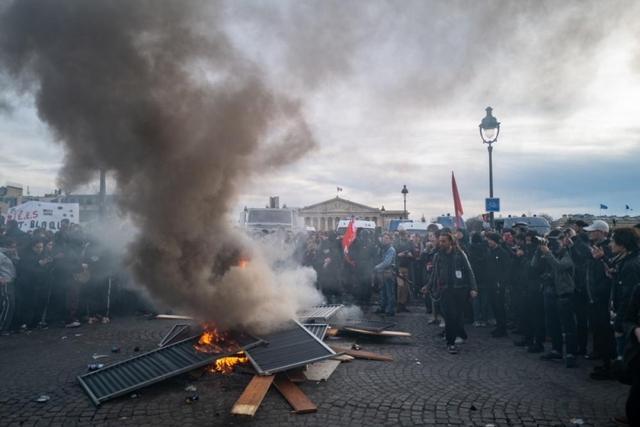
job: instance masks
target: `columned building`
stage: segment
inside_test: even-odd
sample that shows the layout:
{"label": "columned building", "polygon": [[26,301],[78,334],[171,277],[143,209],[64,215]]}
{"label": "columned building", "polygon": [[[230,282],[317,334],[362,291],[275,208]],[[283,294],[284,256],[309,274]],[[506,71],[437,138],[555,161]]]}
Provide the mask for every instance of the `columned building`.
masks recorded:
{"label": "columned building", "polygon": [[388,228],[389,220],[403,218],[405,217],[405,212],[401,210],[385,210],[384,206],[380,208],[376,208],[364,205],[345,199],[336,196],[335,198],[308,206],[304,207],[299,210],[299,216],[303,219],[306,226],[311,226],[320,231],[335,230],[339,221],[343,219],[348,219],[353,216],[359,219],[372,221],[378,226],[384,229]]}

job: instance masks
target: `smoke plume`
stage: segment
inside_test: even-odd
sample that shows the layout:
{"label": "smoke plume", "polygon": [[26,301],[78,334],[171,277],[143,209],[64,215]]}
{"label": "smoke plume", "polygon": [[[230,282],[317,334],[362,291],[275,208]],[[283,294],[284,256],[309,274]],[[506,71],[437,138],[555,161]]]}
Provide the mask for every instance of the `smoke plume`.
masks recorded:
{"label": "smoke plume", "polygon": [[[298,102],[272,90],[263,77],[260,69],[235,49],[223,31],[216,7],[196,1],[142,0],[86,1],[64,0],[49,2],[25,0],[6,3],[0,10],[0,65],[22,92],[33,93],[40,118],[47,123],[55,137],[65,147],[65,161],[58,180],[67,191],[92,179],[101,167],[114,174],[121,205],[139,229],[139,234],[129,248],[128,262],[138,282],[144,284],[159,301],[228,327],[237,326],[258,330],[270,328],[293,315],[302,300],[314,297],[305,286],[313,280],[312,271],[299,270],[280,275],[272,271],[267,262],[231,229],[225,219],[236,194],[249,176],[296,160],[315,145]],[[246,268],[232,266],[241,255],[253,258]]]}

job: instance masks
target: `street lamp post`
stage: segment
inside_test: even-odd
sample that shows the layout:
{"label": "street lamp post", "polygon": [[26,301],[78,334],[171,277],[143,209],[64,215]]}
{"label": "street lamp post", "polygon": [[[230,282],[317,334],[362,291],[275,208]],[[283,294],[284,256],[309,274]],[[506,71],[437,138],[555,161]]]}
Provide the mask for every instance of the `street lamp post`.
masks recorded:
{"label": "street lamp post", "polygon": [[[500,131],[500,124],[492,114],[492,108],[490,107],[485,108],[486,115],[482,120],[479,126],[480,135],[483,141],[483,143],[488,145],[489,161],[489,174],[490,194],[490,198],[493,198],[493,181],[492,158],[492,154],[493,148],[492,144],[496,142]],[[490,222],[492,229],[494,225],[494,212],[490,212]]]}
{"label": "street lamp post", "polygon": [[404,204],[403,213],[404,211],[404,219],[407,219],[406,199],[406,197],[409,192],[405,184],[400,192],[403,194]]}

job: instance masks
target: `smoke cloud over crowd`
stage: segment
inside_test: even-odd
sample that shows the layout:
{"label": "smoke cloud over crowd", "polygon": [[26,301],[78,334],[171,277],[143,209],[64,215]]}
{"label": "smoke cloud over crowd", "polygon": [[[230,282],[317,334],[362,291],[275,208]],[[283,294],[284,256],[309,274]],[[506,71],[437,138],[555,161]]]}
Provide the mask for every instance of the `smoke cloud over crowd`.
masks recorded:
{"label": "smoke cloud over crowd", "polygon": [[[250,175],[297,160],[315,145],[298,102],[273,91],[262,77],[260,69],[236,50],[220,28],[219,18],[210,6],[203,14],[202,3],[176,1],[42,2],[27,0],[7,3],[0,11],[0,62],[7,77],[18,84],[21,92],[34,95],[40,117],[65,149],[65,162],[58,178],[63,189],[70,190],[93,179],[100,168],[114,175],[121,206],[140,231],[128,250],[127,261],[135,276],[161,303],[225,326],[265,330],[292,316],[301,303],[315,302],[316,294],[307,284],[314,282],[313,272],[305,269],[274,273],[266,260],[231,229],[226,216],[236,194]],[[252,259],[245,269],[234,265],[239,253]]]}

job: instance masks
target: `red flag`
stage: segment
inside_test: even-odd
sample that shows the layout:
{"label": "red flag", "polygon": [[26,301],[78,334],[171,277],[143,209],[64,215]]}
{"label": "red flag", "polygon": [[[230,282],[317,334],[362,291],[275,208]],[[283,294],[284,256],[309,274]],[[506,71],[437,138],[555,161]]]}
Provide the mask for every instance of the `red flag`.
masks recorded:
{"label": "red flag", "polygon": [[454,202],[455,220],[456,227],[461,228],[462,226],[462,221],[463,209],[460,197],[455,178],[453,171],[452,173],[452,189]]}
{"label": "red flag", "polygon": [[345,233],[342,239],[342,245],[344,254],[348,259],[349,248],[356,238],[356,231],[355,220],[356,219],[352,218],[348,225]]}

